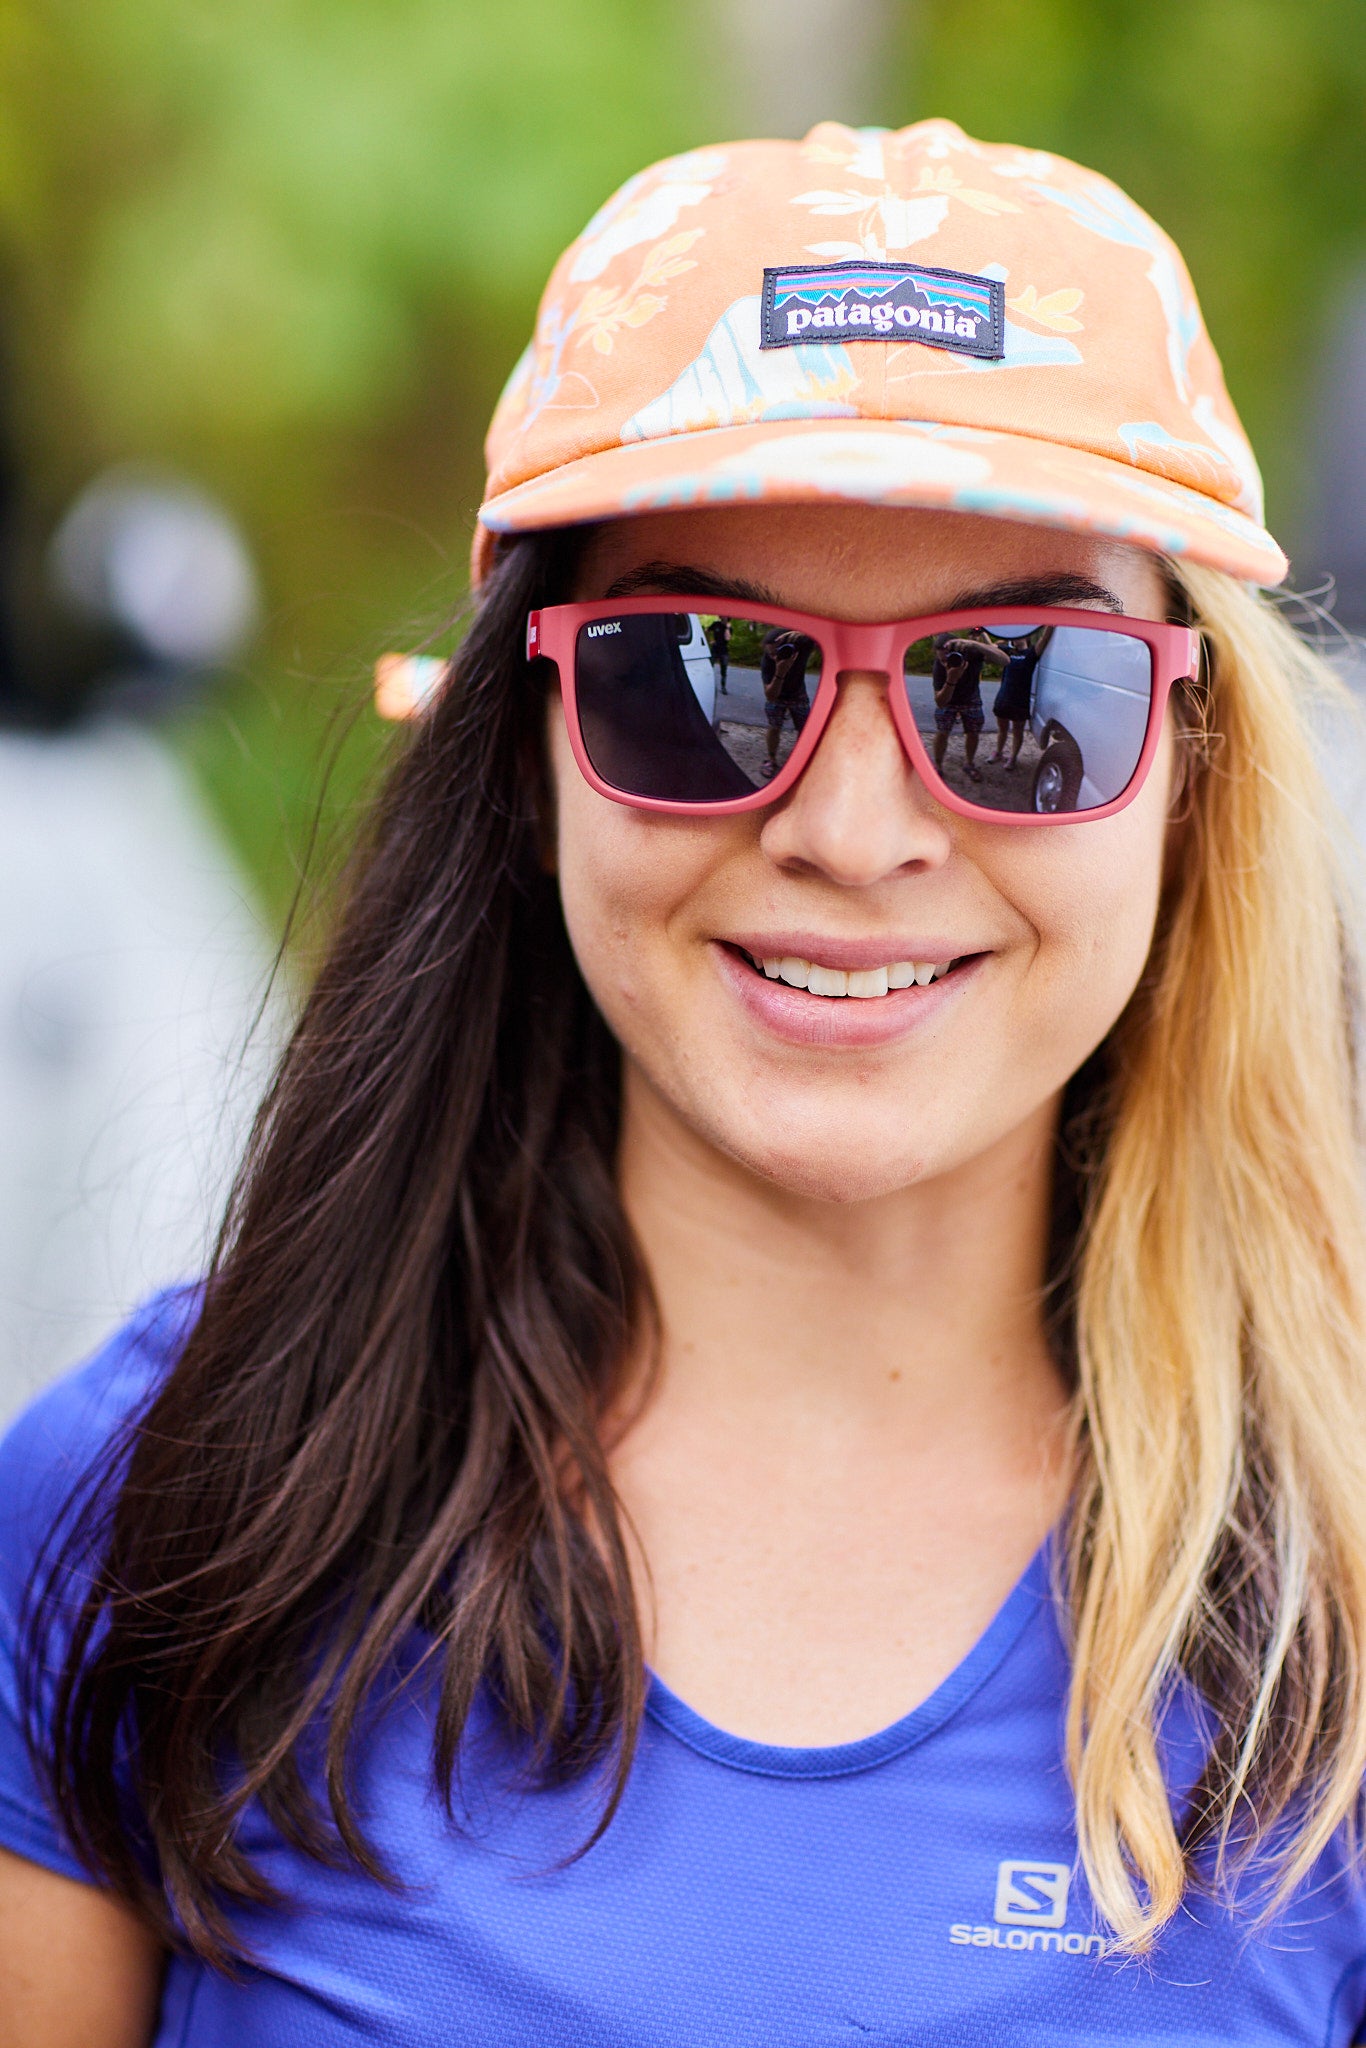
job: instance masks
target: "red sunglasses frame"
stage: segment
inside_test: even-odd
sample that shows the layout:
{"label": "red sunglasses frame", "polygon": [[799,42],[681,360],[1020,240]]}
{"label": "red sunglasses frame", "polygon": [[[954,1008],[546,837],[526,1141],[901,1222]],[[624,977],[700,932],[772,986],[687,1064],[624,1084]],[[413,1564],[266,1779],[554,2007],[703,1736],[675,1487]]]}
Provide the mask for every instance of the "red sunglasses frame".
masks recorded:
{"label": "red sunglasses frame", "polygon": [[[797,611],[706,596],[669,595],[558,605],[530,613],[527,624],[526,658],[551,660],[558,672],[568,738],[578,767],[595,792],[623,805],[672,816],[728,816],[758,810],[782,798],[794,786],[814,754],[838,696],[838,677],[852,670],[885,676],[892,719],[909,760],[936,802],[960,816],[994,824],[1040,826],[1099,821],[1125,808],[1140,791],[1155,758],[1171,686],[1198,673],[1199,638],[1186,626],[1085,609],[1025,605],[946,612],[886,623],[858,624]],[[1024,616],[1041,625],[1076,626],[1123,634],[1146,643],[1152,659],[1152,690],[1143,747],[1134,772],[1124,790],[1107,804],[1089,810],[1052,813],[997,811],[957,795],[938,775],[917,727],[904,689],[890,686],[901,674],[905,649],[916,640],[947,631],[1017,622]],[[608,617],[682,612],[729,615],[801,631],[821,647],[821,673],[814,700],[788,760],[769,783],[747,796],[714,801],[671,800],[633,794],[606,782],[594,767],[584,743],[577,703],[575,649],[581,627]]]}

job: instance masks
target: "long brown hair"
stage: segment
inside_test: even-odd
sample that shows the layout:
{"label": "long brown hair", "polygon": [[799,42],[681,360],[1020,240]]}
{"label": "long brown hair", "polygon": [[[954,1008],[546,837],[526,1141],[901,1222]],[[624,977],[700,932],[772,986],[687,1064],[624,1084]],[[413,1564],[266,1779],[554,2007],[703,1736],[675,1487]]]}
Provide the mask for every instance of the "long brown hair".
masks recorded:
{"label": "long brown hair", "polygon": [[[441,1668],[436,1767],[445,1788],[475,1692],[484,1685],[545,1764],[569,1773],[605,1763],[622,1783],[645,1682],[634,1605],[597,1430],[643,1284],[613,1186],[619,1055],[578,973],[545,861],[535,799],[545,686],[521,657],[527,611],[565,594],[573,547],[552,537],[509,545],[463,641],[450,685],[401,753],[356,859],[340,923],[257,1125],[195,1323],[176,1365],[114,1456],[122,1483],[90,1486],[75,1535],[45,1572],[34,1607],[28,1670],[38,1672],[77,1556],[100,1558],[62,1662],[42,1757],[70,1836],[91,1867],[219,1963],[235,1949],[226,1903],[271,1896],[234,1841],[236,1815],[255,1796],[285,1836],[312,1853],[373,1864],[347,1790],[347,1760],[358,1716],[397,1647],[425,1629]],[[295,1759],[326,1701],[326,1814],[309,1797]]]}
{"label": "long brown hair", "polygon": [[[251,1798],[303,1850],[375,1867],[347,1788],[359,1717],[414,1640],[440,1678],[434,1772],[447,1797],[471,1703],[485,1687],[542,1770],[605,1773],[604,1826],[625,1781],[644,1696],[642,1645],[600,1431],[648,1291],[614,1185],[620,1056],[577,971],[544,855],[544,681],[521,656],[526,611],[570,593],[574,544],[555,535],[506,543],[439,699],[411,732],[357,858],[343,916],[258,1127],[184,1353],[88,1487],[72,1538],[37,1580],[27,1658],[35,1745],[70,1837],[91,1867],[217,1963],[233,1954],[232,1902],[272,1896],[234,1838],[236,1819]],[[1355,1806],[1366,1752],[1366,1243],[1343,971],[1348,957],[1300,706],[1322,673],[1270,609],[1213,571],[1182,578],[1214,663],[1210,698],[1186,703],[1189,822],[1145,978],[1124,1020],[1070,1090],[1059,1147],[1051,1327],[1075,1366],[1079,1477],[1065,1572],[1075,1654],[1069,1739],[1082,1851],[1097,1901],[1130,1946],[1143,1946],[1242,1814],[1283,1821],[1281,1869],[1293,1879]],[[1158,1762],[1156,1727],[1174,1676],[1206,1683],[1222,1729],[1185,1841],[1178,1837]],[[325,1801],[309,1796],[300,1758],[325,1726]],[[56,1665],[55,1704],[43,1715],[41,1674]]]}

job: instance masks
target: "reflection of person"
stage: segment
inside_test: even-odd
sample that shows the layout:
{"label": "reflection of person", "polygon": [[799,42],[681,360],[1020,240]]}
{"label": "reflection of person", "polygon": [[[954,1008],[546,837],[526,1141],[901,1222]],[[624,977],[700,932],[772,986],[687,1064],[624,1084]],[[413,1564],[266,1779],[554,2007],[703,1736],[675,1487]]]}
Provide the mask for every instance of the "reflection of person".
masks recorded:
{"label": "reflection of person", "polygon": [[988,759],[994,764],[1005,760],[1008,733],[1012,742],[1010,757],[1005,763],[1007,769],[1014,769],[1017,764],[1030,711],[1033,679],[1041,657],[1041,650],[1028,640],[1007,644],[1005,651],[1008,656],[992,709],[998,725],[997,751]]}
{"label": "reflection of person", "polygon": [[706,628],[706,637],[717,680],[719,691],[727,694],[727,680],[731,627],[731,620],[725,616],[719,616]]}
{"label": "reflection of person", "polygon": [[814,651],[814,643],[807,637],[790,630],[776,629],[765,636],[761,649],[760,676],[765,699],[766,735],[766,761],[762,772],[765,779],[771,779],[776,772],[779,741],[785,723],[790,719],[795,735],[800,734],[806,722],[810,707],[805,678],[807,665]]}
{"label": "reflection of person", "polygon": [[935,705],[934,761],[937,768],[943,767],[949,737],[956,723],[962,724],[964,747],[964,772],[970,781],[979,782],[982,774],[974,763],[979,739],[985,720],[980,691],[982,663],[995,652],[987,643],[946,634],[936,641],[932,683]]}
{"label": "reflection of person", "polygon": [[950,706],[967,669],[966,657],[956,648],[945,646],[937,653],[932,674],[932,687],[936,705],[942,709]]}
{"label": "reflection of person", "polygon": [[[993,270],[1074,283],[1086,306],[1084,386],[1009,371],[886,380],[907,431],[832,412],[828,377],[789,378],[781,416],[756,418],[751,364],[702,345],[813,185],[812,144],[759,142],[689,160],[689,207],[708,257],[670,280],[668,317],[612,329],[611,405],[566,416],[514,386],[493,427],[472,623],[371,815],[207,1285],[156,1303],[17,1425],[0,1458],[0,2004],[13,2048],[211,2048],[858,2042],[1179,2042],[1186,2048],[1364,2039],[1366,1898],[1356,1847],[1366,1745],[1366,1200],[1350,990],[1359,985],[1306,714],[1329,671],[1247,580],[1276,581],[1285,562],[1212,461],[1169,478],[1170,448],[1136,439],[1130,539],[1117,541],[1116,483],[1084,452],[1129,418],[1238,432],[1212,348],[1190,351],[1187,399],[1172,384],[1164,297],[1140,283],[1157,230],[1109,184],[1051,155],[1048,204],[1026,204],[1020,151],[970,143],[973,186],[1008,201],[990,220]],[[677,603],[697,577],[822,617],[891,622],[1090,596],[1140,621],[1189,605],[1196,634],[1158,626],[1176,711],[1129,801],[1102,822],[959,815],[915,777],[923,750],[888,676],[846,674],[807,770],[783,801],[710,817],[615,804],[582,779],[552,662],[526,659],[529,613],[629,590]],[[817,130],[819,155],[876,163],[889,211],[938,186],[959,133],[937,119],[894,136]],[[625,215],[619,199],[556,271],[541,331],[582,332]],[[936,396],[973,429],[969,528],[920,432]],[[982,268],[981,215],[956,205],[921,249],[958,273]],[[657,394],[706,382],[722,432]],[[676,163],[631,188],[651,221]]]}

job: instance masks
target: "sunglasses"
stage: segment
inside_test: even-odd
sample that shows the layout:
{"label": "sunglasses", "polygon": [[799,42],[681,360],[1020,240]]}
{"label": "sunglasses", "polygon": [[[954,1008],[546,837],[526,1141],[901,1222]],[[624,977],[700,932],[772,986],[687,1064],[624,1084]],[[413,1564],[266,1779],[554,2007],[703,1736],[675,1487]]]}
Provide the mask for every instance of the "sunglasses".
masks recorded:
{"label": "sunglasses", "polygon": [[[674,815],[729,815],[760,808],[788,794],[813,756],[836,702],[838,677],[851,670],[886,676],[893,722],[915,771],[940,804],[962,816],[1022,825],[1104,818],[1137,795],[1155,757],[1171,686],[1197,672],[1198,640],[1188,627],[1060,607],[982,608],[864,626],[763,605],[718,609],[715,598],[677,596],[632,598],[545,608],[528,617],[527,655],[550,659],[558,670],[569,739],[580,769],[595,791],[623,804]],[[983,757],[979,741],[992,720],[1006,745]]]}

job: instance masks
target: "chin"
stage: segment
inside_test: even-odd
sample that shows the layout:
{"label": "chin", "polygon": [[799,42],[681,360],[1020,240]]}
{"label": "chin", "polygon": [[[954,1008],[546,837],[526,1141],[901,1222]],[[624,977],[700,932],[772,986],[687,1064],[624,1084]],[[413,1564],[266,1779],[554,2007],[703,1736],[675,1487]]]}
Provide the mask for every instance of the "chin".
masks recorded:
{"label": "chin", "polygon": [[704,1133],[748,1172],[797,1199],[845,1206],[885,1198],[930,1176],[935,1168],[923,1152],[913,1153],[852,1141],[847,1123],[837,1135],[834,1131],[807,1132],[800,1143],[791,1128],[782,1132]]}

